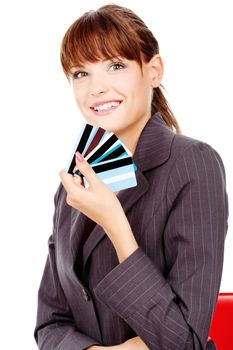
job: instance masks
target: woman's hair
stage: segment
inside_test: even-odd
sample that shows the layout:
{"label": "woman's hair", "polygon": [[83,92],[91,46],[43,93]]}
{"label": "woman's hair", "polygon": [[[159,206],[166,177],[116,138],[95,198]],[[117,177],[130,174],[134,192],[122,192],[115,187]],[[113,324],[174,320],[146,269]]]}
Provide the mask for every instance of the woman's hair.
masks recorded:
{"label": "woman's hair", "polygon": [[[159,46],[157,41],[152,33],[141,19],[130,9],[114,4],[111,4],[100,7],[97,11],[91,10],[85,13],[70,26],[64,36],[61,45],[60,57],[63,70],[67,78],[71,73],[72,66],[79,66],[89,62],[93,63],[103,59],[110,59],[118,56],[137,61],[142,69],[142,60],[148,63],[155,54],[159,54]],[[151,107],[151,116],[156,112],[160,112],[165,122],[171,129],[175,129],[177,133],[181,132],[177,121],[161,89],[161,87],[165,90],[162,84],[154,89]]]}

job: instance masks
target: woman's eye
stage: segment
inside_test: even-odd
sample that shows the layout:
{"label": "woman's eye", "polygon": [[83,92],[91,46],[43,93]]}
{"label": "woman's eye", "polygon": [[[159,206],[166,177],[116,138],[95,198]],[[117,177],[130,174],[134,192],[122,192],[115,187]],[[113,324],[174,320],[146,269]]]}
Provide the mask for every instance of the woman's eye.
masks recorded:
{"label": "woman's eye", "polygon": [[86,72],[78,71],[76,73],[75,71],[72,75],[73,79],[79,79],[83,77],[84,76],[86,75],[84,74],[88,74]]}
{"label": "woman's eye", "polygon": [[111,68],[109,69],[114,68],[113,70],[115,70],[113,71],[121,69],[125,67],[125,65],[119,62],[113,64],[109,67]]}

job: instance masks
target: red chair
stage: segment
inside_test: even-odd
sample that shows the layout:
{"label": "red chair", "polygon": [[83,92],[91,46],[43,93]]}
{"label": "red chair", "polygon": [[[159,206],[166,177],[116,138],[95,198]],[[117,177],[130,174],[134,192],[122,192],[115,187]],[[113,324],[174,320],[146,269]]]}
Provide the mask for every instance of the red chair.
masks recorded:
{"label": "red chair", "polygon": [[210,333],[210,337],[215,343],[219,350],[233,350],[233,293],[219,293],[216,309],[214,315],[211,326]]}

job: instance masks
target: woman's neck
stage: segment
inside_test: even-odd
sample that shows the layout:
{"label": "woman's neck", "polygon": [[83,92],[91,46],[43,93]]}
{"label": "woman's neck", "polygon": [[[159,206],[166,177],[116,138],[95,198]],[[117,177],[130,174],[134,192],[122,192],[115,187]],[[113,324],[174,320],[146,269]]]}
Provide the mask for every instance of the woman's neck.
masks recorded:
{"label": "woman's neck", "polygon": [[141,118],[137,123],[131,126],[126,130],[122,132],[118,133],[116,133],[117,137],[122,139],[124,145],[131,151],[132,155],[134,154],[138,143],[139,138],[144,127],[148,121],[149,119],[147,115],[145,118]]}

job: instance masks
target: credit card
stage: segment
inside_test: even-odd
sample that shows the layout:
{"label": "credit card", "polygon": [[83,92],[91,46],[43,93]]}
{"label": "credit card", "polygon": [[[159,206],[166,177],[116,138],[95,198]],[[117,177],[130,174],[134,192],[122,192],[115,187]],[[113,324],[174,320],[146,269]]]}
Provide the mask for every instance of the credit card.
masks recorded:
{"label": "credit card", "polygon": [[89,124],[83,124],[80,131],[74,148],[67,166],[67,172],[76,176],[80,176],[83,184],[88,189],[89,184],[84,175],[77,169],[75,159],[75,152],[80,152],[93,169],[97,175],[113,192],[128,188],[137,186],[137,183],[135,173],[137,167],[133,160],[131,151],[125,146],[120,138],[119,138],[112,132],[107,131],[100,127],[93,126]]}

